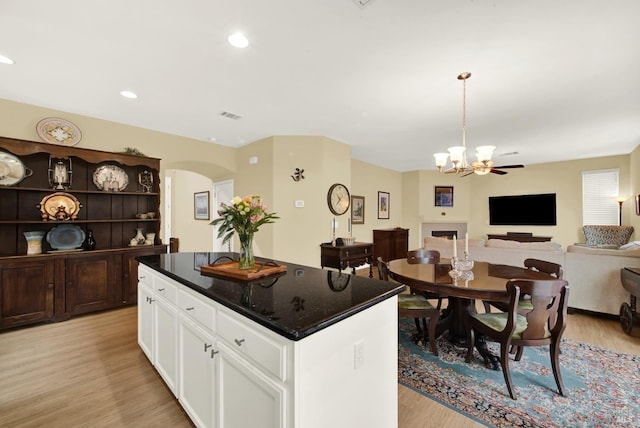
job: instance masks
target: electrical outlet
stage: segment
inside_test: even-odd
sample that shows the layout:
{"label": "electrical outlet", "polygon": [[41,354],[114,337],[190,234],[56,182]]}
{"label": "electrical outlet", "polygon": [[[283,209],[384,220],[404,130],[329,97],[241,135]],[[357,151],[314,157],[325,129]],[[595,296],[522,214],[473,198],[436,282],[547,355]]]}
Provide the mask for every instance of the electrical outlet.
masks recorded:
{"label": "electrical outlet", "polygon": [[359,341],[354,344],[354,369],[358,369],[361,368],[364,364],[364,343],[363,341]]}

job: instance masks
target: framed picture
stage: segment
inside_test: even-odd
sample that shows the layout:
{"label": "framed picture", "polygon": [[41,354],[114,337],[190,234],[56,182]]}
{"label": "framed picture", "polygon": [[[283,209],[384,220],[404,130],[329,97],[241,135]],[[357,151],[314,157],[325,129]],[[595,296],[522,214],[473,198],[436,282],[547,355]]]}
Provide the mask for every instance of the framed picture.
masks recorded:
{"label": "framed picture", "polygon": [[390,194],[387,192],[378,191],[378,219],[390,219]]}
{"label": "framed picture", "polygon": [[197,220],[210,220],[209,197],[210,191],[204,191],[200,192],[194,193],[194,218]]}
{"label": "framed picture", "polygon": [[351,224],[364,224],[365,216],[365,196],[358,196],[352,195],[351,200],[351,205],[352,209],[351,214]]}
{"label": "framed picture", "polygon": [[434,205],[444,207],[453,207],[453,186],[435,186],[435,201]]}

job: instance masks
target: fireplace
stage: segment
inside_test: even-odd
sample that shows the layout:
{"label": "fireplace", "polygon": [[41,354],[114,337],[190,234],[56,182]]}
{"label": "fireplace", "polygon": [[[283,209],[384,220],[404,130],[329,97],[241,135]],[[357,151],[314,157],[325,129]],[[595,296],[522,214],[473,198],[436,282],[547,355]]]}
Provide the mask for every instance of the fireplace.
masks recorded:
{"label": "fireplace", "polygon": [[453,239],[454,236],[458,237],[457,235],[457,231],[455,230],[441,230],[437,231],[432,231],[431,236],[438,237],[444,237],[448,239]]}
{"label": "fireplace", "polygon": [[459,239],[464,239],[465,235],[467,232],[467,223],[422,223],[422,243],[424,246],[424,238],[428,236],[441,237],[453,239],[454,234]]}

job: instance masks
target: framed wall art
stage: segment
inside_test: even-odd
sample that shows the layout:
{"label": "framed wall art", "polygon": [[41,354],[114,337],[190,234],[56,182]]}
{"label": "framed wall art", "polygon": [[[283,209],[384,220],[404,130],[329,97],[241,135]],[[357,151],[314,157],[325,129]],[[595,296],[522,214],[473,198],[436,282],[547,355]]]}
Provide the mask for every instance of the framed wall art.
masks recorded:
{"label": "framed wall art", "polygon": [[435,196],[434,206],[445,207],[453,207],[453,186],[435,186],[434,192]]}
{"label": "framed wall art", "polygon": [[211,192],[207,191],[200,192],[194,193],[194,218],[197,220],[210,220],[210,214],[209,205],[210,207],[209,198],[210,193]]}
{"label": "framed wall art", "polygon": [[390,219],[390,194],[387,192],[378,191],[378,219]]}
{"label": "framed wall art", "polygon": [[352,195],[351,200],[351,205],[352,209],[351,214],[351,224],[364,224],[365,216],[365,196],[358,196]]}

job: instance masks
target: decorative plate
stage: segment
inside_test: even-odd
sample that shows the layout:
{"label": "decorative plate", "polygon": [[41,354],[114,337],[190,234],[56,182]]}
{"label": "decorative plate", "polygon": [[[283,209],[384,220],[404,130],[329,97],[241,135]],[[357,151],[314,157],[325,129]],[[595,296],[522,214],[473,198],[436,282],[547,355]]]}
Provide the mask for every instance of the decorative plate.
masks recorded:
{"label": "decorative plate", "polygon": [[0,185],[5,186],[10,186],[18,184],[26,177],[32,175],[32,171],[26,168],[20,159],[12,154],[0,151]]}
{"label": "decorative plate", "polygon": [[114,165],[101,165],[93,172],[93,182],[99,190],[110,191],[121,191],[125,189],[129,182],[128,176],[124,170]]}
{"label": "decorative plate", "polygon": [[74,124],[66,120],[58,118],[46,118],[37,123],[36,129],[38,134],[42,140],[48,143],[70,146],[76,145],[81,139],[81,133],[78,127]]}
{"label": "decorative plate", "polygon": [[72,220],[76,219],[79,211],[82,205],[81,205],[76,197],[68,193],[62,192],[57,192],[46,196],[42,199],[38,207],[41,211],[43,220]]}
{"label": "decorative plate", "polygon": [[73,250],[80,247],[84,241],[85,237],[85,233],[79,226],[68,224],[63,224],[52,228],[46,235],[46,239],[54,250]]}

